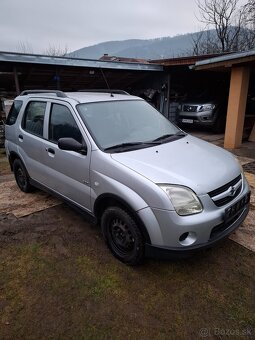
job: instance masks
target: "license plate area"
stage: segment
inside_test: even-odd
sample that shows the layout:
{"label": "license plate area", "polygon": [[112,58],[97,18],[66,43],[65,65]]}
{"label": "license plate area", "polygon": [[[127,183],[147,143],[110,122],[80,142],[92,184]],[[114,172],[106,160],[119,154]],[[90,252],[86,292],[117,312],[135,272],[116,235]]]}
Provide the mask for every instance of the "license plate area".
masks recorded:
{"label": "license plate area", "polygon": [[227,222],[232,219],[236,216],[242,211],[246,204],[247,205],[249,203],[250,199],[250,193],[249,193],[246,195],[240,200],[231,206],[225,209],[225,219],[224,217],[225,222]]}
{"label": "license plate area", "polygon": [[194,120],[192,119],[182,119],[183,124],[184,123],[193,124]]}

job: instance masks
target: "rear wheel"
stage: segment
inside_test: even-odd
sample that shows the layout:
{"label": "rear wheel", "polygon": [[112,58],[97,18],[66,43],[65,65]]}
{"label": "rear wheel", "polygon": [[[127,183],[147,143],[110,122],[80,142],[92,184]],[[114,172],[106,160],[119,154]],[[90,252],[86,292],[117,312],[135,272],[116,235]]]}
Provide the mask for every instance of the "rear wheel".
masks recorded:
{"label": "rear wheel", "polygon": [[129,265],[136,265],[142,262],[144,255],[144,240],[141,232],[137,224],[133,218],[129,213],[122,209],[118,207],[108,207],[104,212],[102,216],[101,222],[101,226],[104,238],[107,244],[113,255],[121,261]]}
{"label": "rear wheel", "polygon": [[19,187],[22,191],[27,193],[32,191],[33,188],[29,182],[29,177],[27,171],[25,167],[20,159],[15,159],[13,163],[13,169],[16,182]]}

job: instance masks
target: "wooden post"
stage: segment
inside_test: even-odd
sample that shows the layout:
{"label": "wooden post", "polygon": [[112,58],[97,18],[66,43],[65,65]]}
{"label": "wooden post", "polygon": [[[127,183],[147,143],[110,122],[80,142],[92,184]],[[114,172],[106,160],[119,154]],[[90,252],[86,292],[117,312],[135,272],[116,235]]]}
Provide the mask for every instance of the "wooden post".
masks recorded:
{"label": "wooden post", "polygon": [[244,122],[246,105],[248,90],[250,69],[246,67],[233,67],[231,73],[231,77],[229,94],[227,116],[226,127],[224,143],[224,147],[230,149],[236,148],[241,145],[242,141]]}
{"label": "wooden post", "polygon": [[15,84],[16,94],[19,95],[20,93],[20,89],[18,76],[17,72],[16,67],[13,68],[14,78]]}

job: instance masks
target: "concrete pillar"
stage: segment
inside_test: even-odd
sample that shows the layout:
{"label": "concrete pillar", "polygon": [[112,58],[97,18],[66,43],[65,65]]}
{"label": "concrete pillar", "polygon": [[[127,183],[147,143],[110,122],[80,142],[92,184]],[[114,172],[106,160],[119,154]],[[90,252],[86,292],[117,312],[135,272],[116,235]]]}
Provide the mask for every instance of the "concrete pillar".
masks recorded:
{"label": "concrete pillar", "polygon": [[250,69],[246,67],[232,67],[231,76],[229,95],[226,126],[224,145],[225,148],[232,149],[236,148],[241,145],[242,141],[244,122],[246,105],[248,90]]}

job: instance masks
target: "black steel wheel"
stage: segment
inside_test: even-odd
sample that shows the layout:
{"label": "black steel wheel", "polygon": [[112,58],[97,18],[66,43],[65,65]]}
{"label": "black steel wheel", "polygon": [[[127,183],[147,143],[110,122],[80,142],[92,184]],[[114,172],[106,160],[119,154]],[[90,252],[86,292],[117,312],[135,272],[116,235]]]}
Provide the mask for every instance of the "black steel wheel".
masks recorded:
{"label": "black steel wheel", "polygon": [[101,226],[104,238],[109,248],[115,257],[121,261],[129,265],[136,265],[142,262],[144,255],[144,240],[141,232],[135,221],[127,212],[122,209],[118,207],[108,207],[104,212],[102,216],[101,222]]}
{"label": "black steel wheel", "polygon": [[25,167],[20,159],[15,159],[13,163],[13,170],[16,182],[20,189],[24,192],[31,192],[33,188],[30,184],[29,181],[29,177],[27,171]]}

